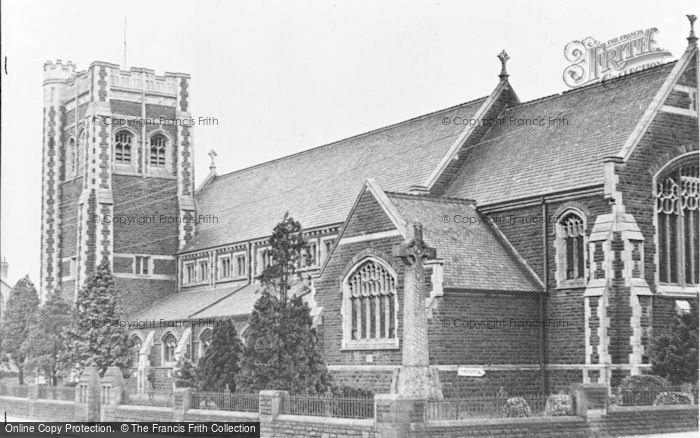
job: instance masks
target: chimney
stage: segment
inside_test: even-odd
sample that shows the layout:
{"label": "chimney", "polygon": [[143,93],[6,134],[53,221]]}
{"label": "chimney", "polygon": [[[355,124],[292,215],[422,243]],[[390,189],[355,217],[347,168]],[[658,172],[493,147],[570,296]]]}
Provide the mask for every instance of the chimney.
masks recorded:
{"label": "chimney", "polygon": [[5,281],[7,282],[8,277],[9,263],[7,262],[5,257],[4,256],[1,263],[0,261],[0,278]]}

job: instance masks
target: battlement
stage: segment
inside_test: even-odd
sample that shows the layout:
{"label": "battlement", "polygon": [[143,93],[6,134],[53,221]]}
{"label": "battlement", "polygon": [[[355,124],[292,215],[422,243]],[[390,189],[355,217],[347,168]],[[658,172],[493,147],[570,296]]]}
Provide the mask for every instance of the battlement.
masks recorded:
{"label": "battlement", "polygon": [[72,61],[66,61],[65,64],[62,60],[58,59],[55,61],[47,60],[44,64],[44,79],[47,80],[55,79],[60,80],[65,80],[69,78],[75,74],[75,70],[76,66]]}
{"label": "battlement", "polygon": [[[76,66],[72,61],[65,61],[59,60],[53,61],[49,60],[44,63],[44,84],[51,84],[64,83],[70,88],[78,84],[78,95],[89,88],[90,77],[89,72],[94,69],[106,69],[110,87],[127,91],[143,91],[160,95],[173,96],[177,95],[180,79],[190,79],[190,74],[182,73],[166,72],[162,75],[157,75],[155,70],[141,67],[132,67],[128,70],[122,70],[120,65],[102,61],[95,61],[91,63],[87,70],[77,71]],[[69,95],[74,95],[73,91],[68,90]]]}

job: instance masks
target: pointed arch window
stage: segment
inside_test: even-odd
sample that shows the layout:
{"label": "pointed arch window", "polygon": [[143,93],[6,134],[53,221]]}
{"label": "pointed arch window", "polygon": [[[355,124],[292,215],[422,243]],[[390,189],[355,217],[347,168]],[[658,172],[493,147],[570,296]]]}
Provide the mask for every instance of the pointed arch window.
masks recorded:
{"label": "pointed arch window", "polygon": [[66,161],[65,165],[66,173],[66,179],[71,178],[75,176],[76,166],[76,143],[74,138],[70,137],[66,143]]}
{"label": "pointed arch window", "polygon": [[212,342],[212,329],[207,328],[200,334],[199,343],[199,348],[198,357],[200,358],[205,355],[208,348]]}
{"label": "pointed arch window", "polygon": [[164,168],[166,164],[167,139],[164,135],[160,134],[153,135],[150,140],[150,166],[155,167]]}
{"label": "pointed arch window", "polygon": [[698,245],[700,223],[699,219],[700,181],[698,170],[698,158],[696,153],[677,163],[659,175],[655,182],[655,201],[657,236],[659,282],[663,284],[686,285],[700,284],[699,275],[700,265],[698,260],[699,244]]}
{"label": "pointed arch window", "polygon": [[84,172],[84,166],[86,158],[87,152],[87,132],[84,128],[80,133],[78,137],[78,141],[76,154],[77,172],[77,176],[82,176]]}
{"label": "pointed arch window", "polygon": [[348,273],[343,282],[344,303],[343,310],[344,332],[343,347],[349,349],[398,348],[397,327],[397,312],[398,306],[396,273],[388,264],[375,258],[369,258],[362,261]]}
{"label": "pointed arch window", "polygon": [[134,335],[131,339],[133,364],[137,365],[139,361],[140,351],[142,347],[142,343],[143,344],[141,339],[138,335]]}
{"label": "pointed arch window", "polygon": [[555,229],[556,238],[555,241],[556,273],[557,285],[560,287],[577,287],[584,286],[587,276],[587,272],[586,261],[587,253],[586,249],[587,241],[585,233],[586,227],[585,216],[576,210],[570,210],[563,212],[557,221]]}
{"label": "pointed arch window", "polygon": [[175,350],[177,346],[177,340],[175,336],[171,333],[167,333],[163,338],[162,343],[162,355],[163,363],[171,362],[175,362]]}
{"label": "pointed arch window", "polygon": [[133,135],[128,131],[123,130],[115,133],[114,159],[115,163],[120,164],[131,164],[132,152]]}

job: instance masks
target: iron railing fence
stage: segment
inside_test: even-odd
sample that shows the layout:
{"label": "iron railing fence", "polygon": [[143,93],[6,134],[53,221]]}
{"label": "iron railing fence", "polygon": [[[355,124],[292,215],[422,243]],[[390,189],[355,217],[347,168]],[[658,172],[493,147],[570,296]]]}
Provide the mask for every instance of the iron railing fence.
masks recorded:
{"label": "iron railing fence", "polygon": [[636,388],[632,389],[623,387],[612,388],[609,400],[609,404],[615,406],[648,406],[671,405],[683,404],[698,405],[698,385],[683,385],[681,386],[672,386],[657,388]]}
{"label": "iron railing fence", "polygon": [[191,407],[194,409],[210,409],[245,412],[259,412],[259,394],[251,394],[224,392],[216,392],[198,391],[192,393],[192,402]]}
{"label": "iron railing fence", "polygon": [[37,398],[40,399],[54,400],[71,401],[75,401],[75,388],[73,387],[49,386],[47,385],[41,385],[38,389]]}
{"label": "iron railing fence", "polygon": [[573,399],[567,394],[548,395],[544,394],[526,394],[519,396],[511,396],[497,395],[493,396],[481,395],[458,399],[434,400],[426,402],[425,415],[425,420],[457,420],[477,418],[539,417],[544,416],[557,416],[574,415]]}
{"label": "iron railing fence", "polygon": [[29,386],[25,385],[14,384],[6,383],[0,383],[0,395],[10,396],[12,397],[29,398]]}
{"label": "iron railing fence", "polygon": [[282,414],[320,416],[342,418],[354,418],[359,419],[370,418],[374,418],[374,399],[362,397],[334,397],[312,396],[297,395],[287,397],[282,401]]}
{"label": "iron railing fence", "polygon": [[164,407],[173,407],[173,393],[172,392],[161,392],[135,393],[130,393],[126,400],[122,400],[122,404],[147,406]]}

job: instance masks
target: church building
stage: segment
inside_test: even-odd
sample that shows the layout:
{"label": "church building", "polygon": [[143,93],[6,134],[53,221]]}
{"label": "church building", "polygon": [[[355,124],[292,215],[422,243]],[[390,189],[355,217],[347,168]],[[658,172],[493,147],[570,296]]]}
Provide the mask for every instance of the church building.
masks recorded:
{"label": "church building", "polygon": [[145,370],[155,369],[166,383],[178,359],[186,354],[197,361],[211,341],[211,324],[232,317],[242,338],[261,285],[255,279],[270,262],[268,238],[286,211],[303,225],[311,249],[292,290],[309,304],[326,363],[339,383],[390,393],[402,356],[404,265],[394,256],[396,248],[415,234],[414,224],[421,224],[424,241],[437,252],[425,262],[429,364],[438,374],[446,398],[475,391],[554,392],[578,381],[616,384],[626,376],[649,372],[654,338],[666,332],[674,315],[698,300],[699,244],[698,47],[693,34],[679,60],[523,103],[509,81],[506,52],[500,53],[501,71],[494,89],[475,99],[405,121],[234,172],[218,174],[213,158],[210,173],[197,189],[194,184],[189,75],[136,68],[124,72],[118,65],[97,61],[81,72],[70,62],[45,63],[44,106],[41,300],[55,289],[71,300],[102,259],[110,260],[125,320],[133,324],[135,371],[142,390]]}

